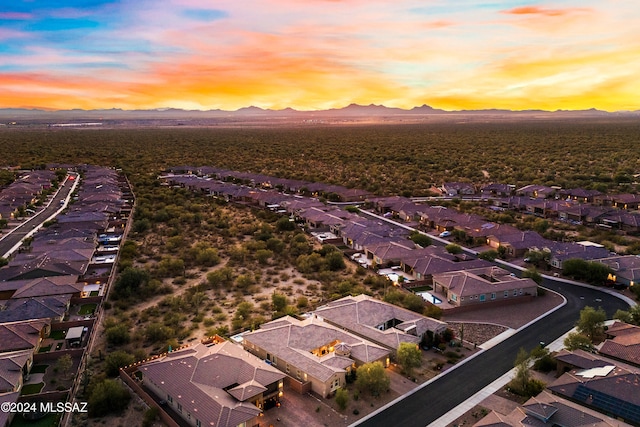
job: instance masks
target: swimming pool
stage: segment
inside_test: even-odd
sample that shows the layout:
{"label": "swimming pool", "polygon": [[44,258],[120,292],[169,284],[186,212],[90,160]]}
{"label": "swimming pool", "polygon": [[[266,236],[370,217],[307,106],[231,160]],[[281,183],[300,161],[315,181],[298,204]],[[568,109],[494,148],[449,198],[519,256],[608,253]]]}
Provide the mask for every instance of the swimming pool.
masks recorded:
{"label": "swimming pool", "polygon": [[426,291],[422,291],[424,292],[416,292],[416,294],[420,296],[425,300],[433,304],[438,304],[442,303],[442,300],[434,296],[428,292]]}

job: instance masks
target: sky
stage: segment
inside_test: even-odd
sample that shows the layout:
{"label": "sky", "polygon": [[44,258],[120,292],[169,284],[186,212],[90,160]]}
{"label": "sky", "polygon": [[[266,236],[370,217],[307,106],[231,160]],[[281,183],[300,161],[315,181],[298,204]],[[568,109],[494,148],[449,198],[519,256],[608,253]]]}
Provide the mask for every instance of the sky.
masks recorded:
{"label": "sky", "polygon": [[425,104],[447,110],[498,108],[517,110],[598,109],[612,111],[640,109],[640,10],[637,0],[556,0],[552,2],[451,0],[15,0],[3,2],[0,12],[0,108],[83,109],[147,109],[166,108],[235,110],[247,106],[276,109],[314,110],[345,107],[350,104],[377,104],[408,109]]}

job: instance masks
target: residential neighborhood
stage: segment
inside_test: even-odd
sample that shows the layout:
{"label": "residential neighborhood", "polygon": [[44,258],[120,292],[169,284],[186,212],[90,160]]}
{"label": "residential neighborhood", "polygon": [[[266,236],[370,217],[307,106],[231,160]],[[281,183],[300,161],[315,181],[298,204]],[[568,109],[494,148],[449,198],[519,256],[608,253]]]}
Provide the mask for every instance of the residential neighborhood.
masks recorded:
{"label": "residential neighborhood", "polygon": [[[607,282],[628,289],[637,284],[635,256],[612,254],[610,250],[592,242],[558,242],[542,237],[539,233],[491,221],[479,215],[412,201],[402,196],[378,197],[338,186],[275,178],[206,167],[198,168],[182,166],[158,177],[161,185],[181,188],[228,202],[276,213],[302,228],[318,246],[334,245],[352,265],[386,277],[385,288],[406,295],[419,295],[425,308],[430,306],[450,316],[483,308],[533,304],[539,296],[539,283],[530,277],[521,277],[477,254],[494,251],[506,260],[527,264],[528,253],[544,252],[548,271],[563,272],[563,263],[576,259],[596,262],[610,270]],[[397,368],[400,348],[408,343],[422,353],[441,341],[440,353],[455,343],[440,340],[453,333],[446,322],[364,294],[329,300],[300,315],[285,315],[227,337],[216,335],[158,353],[120,369],[119,378],[168,425],[260,426],[266,412],[278,408],[289,393],[331,400],[355,378],[359,367],[377,363],[390,372]],[[0,398],[7,402],[73,399],[83,380],[87,359],[116,270],[119,251],[128,231],[135,200],[125,178],[114,169],[84,166],[72,169],[78,173],[68,206],[9,257],[7,265],[0,269],[0,338],[10,344],[0,357],[0,378],[5,383]],[[444,183],[442,189],[444,197],[482,196],[488,205],[561,221],[586,221],[572,216],[599,196],[590,192],[531,186],[517,190],[505,184],[479,189],[464,183]],[[476,425],[523,423],[527,418],[557,423],[576,414],[605,426],[608,421],[596,412],[612,410],[583,399],[595,412],[562,400],[561,396],[576,400],[577,379],[591,374],[575,373],[561,376],[540,395],[509,415],[491,412]],[[598,349],[599,354],[632,364],[640,338],[633,326],[618,323],[607,330],[607,338]],[[630,378],[636,371],[606,366],[595,377],[612,376],[613,383]],[[634,424],[634,402],[625,400],[632,390],[613,396],[632,408],[616,415]],[[448,245],[422,245],[415,242],[416,232]],[[607,214],[597,219],[611,221],[623,208],[613,202]],[[71,357],[62,379],[58,359],[63,356]],[[13,222],[21,212],[18,207],[5,215]],[[0,425],[11,425],[12,414],[3,414]],[[453,240],[473,251],[450,249]],[[557,363],[565,363],[572,358],[561,352]],[[557,193],[566,199],[553,199]]]}
{"label": "residential neighborhood", "polygon": [[[115,257],[109,262],[100,262],[97,258],[103,246],[99,242],[99,235],[120,236],[124,233],[133,202],[126,179],[115,170],[89,166],[70,169],[52,165],[47,169],[30,173],[1,192],[4,200],[12,199],[2,214],[11,227],[26,210],[20,208],[40,200],[42,205],[50,203],[51,193],[43,198],[38,198],[51,187],[56,175],[61,176],[61,188],[75,188],[68,206],[19,247],[0,272],[0,340],[3,344],[0,362],[0,376],[3,382],[1,400],[9,403],[42,401],[55,403],[72,399],[80,384],[88,355],[88,351],[104,300],[115,271]],[[16,412],[4,411],[0,414],[0,426],[9,425]],[[69,359],[69,365],[61,365],[59,359]],[[37,184],[27,193],[27,184]],[[29,198],[19,198],[17,194],[28,194]],[[117,254],[117,246],[110,251]]]}

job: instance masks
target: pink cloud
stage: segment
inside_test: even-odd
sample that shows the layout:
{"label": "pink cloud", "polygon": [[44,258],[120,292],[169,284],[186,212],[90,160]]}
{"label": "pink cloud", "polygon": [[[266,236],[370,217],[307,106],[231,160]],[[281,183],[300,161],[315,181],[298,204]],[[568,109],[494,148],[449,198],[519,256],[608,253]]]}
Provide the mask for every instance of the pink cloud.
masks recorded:
{"label": "pink cloud", "polygon": [[518,7],[502,11],[501,13],[505,14],[518,15],[540,15],[550,17],[572,15],[578,13],[590,12],[592,10],[585,8],[574,8],[556,9],[544,8],[536,6],[524,6],[522,7]]}
{"label": "pink cloud", "polygon": [[34,16],[33,15],[28,13],[14,12],[0,12],[0,19],[13,20],[25,20],[30,19]]}

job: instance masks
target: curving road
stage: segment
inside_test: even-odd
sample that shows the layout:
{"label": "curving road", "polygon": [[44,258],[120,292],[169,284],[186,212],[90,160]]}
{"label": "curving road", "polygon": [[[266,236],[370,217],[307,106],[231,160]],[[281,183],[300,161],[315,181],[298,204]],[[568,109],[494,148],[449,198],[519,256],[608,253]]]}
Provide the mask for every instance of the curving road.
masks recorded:
{"label": "curving road", "polygon": [[14,229],[4,234],[0,240],[0,256],[7,257],[15,250],[21,241],[32,234],[36,230],[46,221],[64,208],[71,192],[75,189],[77,174],[72,173],[68,176],[74,176],[70,181],[68,177],[46,206],[35,214],[27,219]]}
{"label": "curving road", "polygon": [[543,286],[558,292],[566,298],[567,302],[564,306],[547,316],[521,330],[516,334],[447,373],[425,387],[418,390],[397,403],[370,417],[353,424],[360,426],[386,426],[397,425],[423,427],[433,422],[513,368],[513,363],[520,347],[524,347],[528,352],[541,342],[550,343],[573,328],[583,306],[603,307],[610,319],[617,309],[628,309],[629,305],[619,298],[599,290],[573,285],[549,278],[544,278]]}

